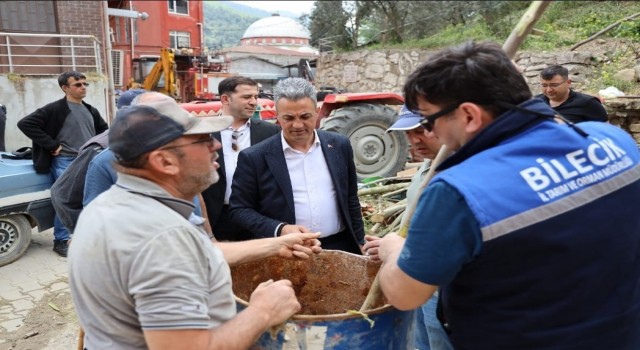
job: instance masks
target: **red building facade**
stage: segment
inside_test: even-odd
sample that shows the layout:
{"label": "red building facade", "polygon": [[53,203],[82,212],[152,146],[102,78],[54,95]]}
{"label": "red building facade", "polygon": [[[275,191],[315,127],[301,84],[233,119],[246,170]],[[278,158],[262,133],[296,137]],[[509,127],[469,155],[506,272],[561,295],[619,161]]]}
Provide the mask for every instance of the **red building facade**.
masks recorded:
{"label": "red building facade", "polygon": [[111,29],[112,51],[112,57],[114,72],[114,85],[118,89],[125,87],[132,76],[132,58],[137,58],[145,56],[159,56],[161,48],[170,48],[188,50],[190,54],[200,55],[204,45],[204,18],[202,1],[171,0],[163,1],[139,1],[122,0],[108,2],[110,8],[123,9],[147,13],[149,17],[146,20],[112,16],[109,17],[109,25]]}

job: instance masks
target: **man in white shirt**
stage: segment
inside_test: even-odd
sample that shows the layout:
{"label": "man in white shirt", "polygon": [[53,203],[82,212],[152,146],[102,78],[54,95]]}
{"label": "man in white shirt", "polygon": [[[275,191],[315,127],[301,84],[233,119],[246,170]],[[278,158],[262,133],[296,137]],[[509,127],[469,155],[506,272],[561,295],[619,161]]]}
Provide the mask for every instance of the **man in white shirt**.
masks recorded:
{"label": "man in white shirt", "polygon": [[230,201],[230,218],[236,224],[253,233],[256,238],[277,236],[297,232],[320,232],[323,249],[342,250],[361,255],[361,248],[364,243],[364,232],[360,206],[357,194],[357,179],[350,142],[345,136],[315,129],[317,124],[316,95],[314,87],[306,80],[299,78],[289,78],[278,83],[274,93],[278,122],[282,129],[282,133],[240,153],[236,172],[234,176]]}
{"label": "man in white shirt", "polygon": [[219,132],[214,133],[213,136],[221,141],[222,148],[219,152],[219,161],[220,167],[218,171],[220,181],[202,192],[207,209],[207,213],[214,235],[218,241],[237,241],[251,239],[251,234],[229,220],[229,200],[231,192],[231,184],[236,168],[240,151],[258,143],[278,133],[280,129],[277,125],[257,119],[251,119],[256,109],[259,90],[257,82],[252,79],[241,76],[235,76],[224,79],[219,83],[218,90],[222,104],[222,115],[228,115],[233,117],[233,123],[227,128]]}

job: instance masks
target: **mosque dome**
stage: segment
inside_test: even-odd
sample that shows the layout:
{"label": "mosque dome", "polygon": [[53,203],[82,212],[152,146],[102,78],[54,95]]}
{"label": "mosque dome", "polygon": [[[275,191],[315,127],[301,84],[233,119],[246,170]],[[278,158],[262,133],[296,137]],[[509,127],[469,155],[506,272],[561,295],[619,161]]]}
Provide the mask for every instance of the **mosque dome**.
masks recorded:
{"label": "mosque dome", "polygon": [[249,26],[243,35],[241,41],[241,45],[255,45],[296,46],[309,46],[310,33],[305,27],[292,18],[284,17],[274,14],[272,16],[260,19]]}

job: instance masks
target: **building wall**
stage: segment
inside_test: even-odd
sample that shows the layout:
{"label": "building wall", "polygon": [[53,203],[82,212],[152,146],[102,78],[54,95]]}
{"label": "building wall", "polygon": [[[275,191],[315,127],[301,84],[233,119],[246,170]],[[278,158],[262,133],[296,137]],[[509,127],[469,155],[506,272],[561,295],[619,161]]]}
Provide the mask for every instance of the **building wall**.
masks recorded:
{"label": "building wall", "polygon": [[[98,39],[100,43],[105,43],[104,28],[104,10],[102,1],[54,1],[54,5],[58,16],[58,26],[60,34],[88,35],[92,35]],[[62,58],[63,64],[70,64],[72,60],[70,56],[72,55],[76,56],[75,63],[81,66],[94,64],[93,58],[83,58],[80,56],[90,56],[94,55],[94,49],[90,47],[85,48],[76,48],[73,52],[67,48],[62,48],[62,55],[67,57]],[[61,45],[71,45],[71,39],[61,39]],[[83,72],[91,71],[95,71],[95,69],[81,67],[76,69]],[[106,67],[102,63],[102,69],[99,73],[106,74]],[[74,45],[89,46],[76,40]],[[100,56],[105,57],[105,51],[101,51]],[[100,49],[105,49],[103,45]]]}
{"label": "building wall", "polygon": [[[110,26],[114,34],[113,50],[120,50],[124,52],[123,63],[123,83],[125,86],[131,74],[131,59],[146,55],[151,56],[159,56],[161,48],[170,48],[170,38],[169,34],[171,31],[186,32],[190,33],[190,46],[194,49],[192,54],[197,55],[201,54],[203,38],[201,28],[204,18],[202,1],[188,1],[189,15],[170,13],[167,1],[132,1],[133,10],[140,12],[146,12],[150,17],[146,20],[136,20],[134,28],[138,31],[134,42],[133,55],[131,53],[132,49],[130,41],[127,43],[128,30],[125,21],[129,23],[129,19],[114,17],[110,17]],[[123,3],[128,4],[128,0]]]}
{"label": "building wall", "polygon": [[54,1],[58,17],[58,22],[59,32],[63,34],[93,35],[98,38],[102,42],[104,42],[103,9],[103,1]]}
{"label": "building wall", "polygon": [[240,75],[248,77],[260,82],[264,90],[271,90],[279,78],[280,79],[288,77],[288,70],[279,66],[251,57],[235,60],[230,66],[230,73],[236,75]]}
{"label": "building wall", "polygon": [[[64,94],[58,85],[57,80],[61,68],[55,67],[49,72],[36,75],[21,75],[29,72],[19,71],[14,74],[0,74],[0,103],[7,106],[7,117],[5,135],[5,140],[7,151],[14,151],[18,148],[31,145],[31,141],[17,128],[17,123],[20,119],[48,103],[62,98]],[[105,119],[107,115],[107,81],[104,75],[106,71],[104,60],[105,55],[104,46],[105,39],[104,30],[103,1],[52,1],[57,17],[56,25],[58,34],[93,35],[102,45],[97,48],[102,62],[100,71],[80,68],[75,69],[87,74],[87,80],[91,83],[85,101],[97,108]],[[86,53],[76,47],[76,64],[83,64],[83,59],[77,56],[88,54],[93,55],[94,51],[92,46]],[[58,51],[50,53],[56,57],[72,55],[69,49]],[[60,59],[62,65],[70,65],[71,58],[65,57]],[[62,39],[58,45],[70,45],[70,39]],[[75,45],[86,45],[88,41],[74,40]],[[92,57],[90,65],[95,63]],[[63,70],[70,70],[64,66]]]}

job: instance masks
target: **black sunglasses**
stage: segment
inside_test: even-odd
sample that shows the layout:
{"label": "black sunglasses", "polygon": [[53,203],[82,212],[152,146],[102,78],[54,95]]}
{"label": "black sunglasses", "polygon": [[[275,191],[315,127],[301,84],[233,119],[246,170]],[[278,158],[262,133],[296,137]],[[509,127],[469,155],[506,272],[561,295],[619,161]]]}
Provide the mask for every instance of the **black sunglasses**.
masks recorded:
{"label": "black sunglasses", "polygon": [[78,88],[82,86],[86,86],[85,87],[89,86],[89,83],[83,82],[85,83],[79,82],[77,83],[67,85],[69,86],[73,86]]}
{"label": "black sunglasses", "polygon": [[433,127],[436,120],[437,119],[450,113],[459,107],[462,102],[458,102],[453,104],[446,107],[440,111],[436,113],[426,116],[423,115],[419,112],[414,111],[415,114],[422,115],[424,119],[420,122],[421,126],[429,132],[433,131]]}
{"label": "black sunglasses", "polygon": [[238,130],[233,130],[231,138],[232,138],[232,144],[231,142],[232,150],[235,151],[239,151],[240,149],[238,142],[239,137],[243,135],[244,134],[237,131]]}

